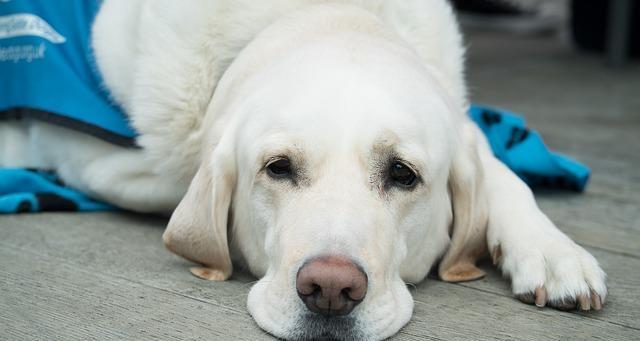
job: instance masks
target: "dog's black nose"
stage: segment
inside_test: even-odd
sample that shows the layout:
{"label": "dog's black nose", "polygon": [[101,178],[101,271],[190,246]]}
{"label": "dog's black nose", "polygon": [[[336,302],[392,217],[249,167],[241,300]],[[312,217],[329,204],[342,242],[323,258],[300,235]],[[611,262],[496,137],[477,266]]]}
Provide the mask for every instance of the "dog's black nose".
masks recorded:
{"label": "dog's black nose", "polygon": [[353,262],[345,257],[337,256],[322,256],[314,259],[306,263],[299,269],[296,280],[296,288],[299,296],[310,311],[327,316],[339,316],[349,314],[357,304],[363,300],[366,294],[368,281],[365,273]]}

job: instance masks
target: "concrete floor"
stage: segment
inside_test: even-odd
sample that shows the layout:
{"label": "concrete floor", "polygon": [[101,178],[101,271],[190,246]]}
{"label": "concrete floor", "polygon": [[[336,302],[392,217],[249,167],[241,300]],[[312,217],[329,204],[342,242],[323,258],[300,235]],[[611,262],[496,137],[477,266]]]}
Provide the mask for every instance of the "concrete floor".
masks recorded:
{"label": "concrete floor", "polygon": [[[525,305],[513,298],[506,283],[496,271],[484,264],[489,276],[479,281],[457,284],[428,280],[411,289],[416,302],[413,320],[393,339],[398,340],[497,340],[585,339],[628,340],[640,339],[640,166],[640,66],[636,64],[618,72],[607,69],[599,57],[577,54],[559,40],[503,36],[493,33],[477,33],[468,38],[470,49],[469,77],[474,101],[498,106],[525,113],[530,125],[541,132],[550,147],[575,157],[593,167],[593,179],[586,194],[549,191],[537,192],[541,207],[564,231],[594,254],[608,274],[610,295],[603,311],[590,313],[564,312]],[[246,295],[254,279],[245,274],[235,274],[230,281],[214,283],[197,279],[187,272],[189,263],[163,250],[160,238],[166,223],[164,219],[121,213],[47,214],[0,216],[0,340],[87,340],[158,339],[261,340],[272,339],[255,325],[245,308]]]}

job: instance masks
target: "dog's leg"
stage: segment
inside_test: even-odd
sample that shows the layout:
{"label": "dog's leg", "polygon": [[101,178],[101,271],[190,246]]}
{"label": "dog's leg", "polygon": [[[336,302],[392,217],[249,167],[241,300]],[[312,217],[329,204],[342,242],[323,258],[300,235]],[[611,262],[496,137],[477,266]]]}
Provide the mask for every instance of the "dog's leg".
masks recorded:
{"label": "dog's leg", "polygon": [[[145,157],[144,150],[128,149],[113,145],[83,133],[45,123],[35,121],[20,129],[14,127],[10,135],[0,134],[0,140],[9,140],[12,146],[0,145],[0,165],[7,167],[31,167],[55,170],[65,184],[80,191],[123,208],[143,212],[169,213],[174,209],[186,191],[190,179],[188,175],[158,173],[154,164]],[[0,133],[8,131],[4,123],[0,127]]]}
{"label": "dog's leg", "polygon": [[[526,184],[522,181],[502,163],[494,157],[486,140],[482,136],[480,140],[479,152],[484,171],[485,183],[489,206],[489,216],[487,242],[493,260],[511,280],[513,293],[523,302],[534,303],[540,307],[547,305],[562,309],[600,310],[608,292],[605,285],[605,274],[593,256],[559,230],[538,207],[531,191]],[[478,129],[476,134],[483,135]]]}
{"label": "dog's leg", "polygon": [[[84,191],[95,197],[123,208],[139,212],[162,213],[169,213],[173,211],[186,191],[189,181],[181,181],[172,177],[155,173],[150,162],[146,161],[141,150],[121,150],[121,151],[98,158],[89,163],[81,173],[80,184]],[[65,181],[65,174],[61,171],[60,176]]]}

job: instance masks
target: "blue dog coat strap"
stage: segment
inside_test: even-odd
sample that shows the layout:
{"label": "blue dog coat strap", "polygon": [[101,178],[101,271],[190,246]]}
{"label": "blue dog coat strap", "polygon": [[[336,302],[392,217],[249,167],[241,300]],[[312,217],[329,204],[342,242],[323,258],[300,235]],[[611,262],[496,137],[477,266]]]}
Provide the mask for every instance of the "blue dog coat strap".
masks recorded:
{"label": "blue dog coat strap", "polygon": [[121,146],[135,146],[136,133],[121,110],[111,101],[95,64],[91,49],[90,39],[92,23],[100,5],[100,1],[94,0],[72,1],[36,1],[14,0],[0,2],[0,79],[0,119],[19,119],[26,118],[42,120],[85,132]]}
{"label": "blue dog coat strap", "polygon": [[584,191],[590,175],[590,169],[584,165],[565,156],[549,151],[538,133],[526,127],[524,119],[514,114],[504,110],[477,105],[473,105],[470,109],[469,113],[472,119],[480,128],[487,138],[495,156],[504,163],[531,187],[539,186],[570,189],[577,191]]}
{"label": "blue dog coat strap", "polygon": [[103,211],[116,209],[115,207],[92,199],[80,192],[64,186],[53,173],[41,171],[22,169],[0,168],[0,213],[40,212],[45,211]]}

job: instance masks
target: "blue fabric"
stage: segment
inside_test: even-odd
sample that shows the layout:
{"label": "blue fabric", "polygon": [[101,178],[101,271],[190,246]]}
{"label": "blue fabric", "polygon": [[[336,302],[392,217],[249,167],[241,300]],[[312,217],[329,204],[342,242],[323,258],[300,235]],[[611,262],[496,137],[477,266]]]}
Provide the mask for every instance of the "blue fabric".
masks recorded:
{"label": "blue fabric", "polygon": [[93,134],[119,144],[133,144],[136,133],[121,110],[113,104],[102,86],[103,82],[96,67],[90,46],[91,25],[102,1],[92,0],[75,1],[71,0],[40,1],[12,0],[0,2],[0,76],[0,119],[35,118],[67,126]]}
{"label": "blue fabric", "polygon": [[507,111],[480,105],[473,105],[469,112],[472,119],[480,128],[487,138],[495,156],[505,164],[531,187],[547,187],[568,189],[578,191],[583,191],[587,185],[591,172],[588,167],[567,157],[549,150],[538,133],[527,128],[523,118]]}
{"label": "blue fabric", "polygon": [[0,168],[0,214],[5,213],[39,212],[44,211],[103,211],[116,209],[115,207],[95,200],[75,190],[64,186],[58,179],[54,173],[42,171],[11,168]]}

